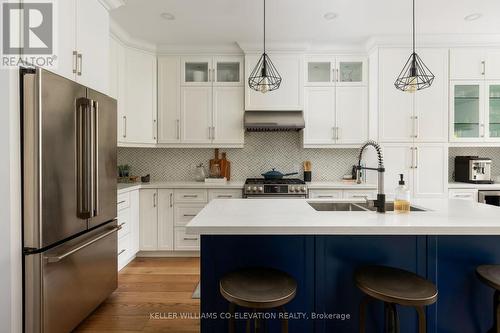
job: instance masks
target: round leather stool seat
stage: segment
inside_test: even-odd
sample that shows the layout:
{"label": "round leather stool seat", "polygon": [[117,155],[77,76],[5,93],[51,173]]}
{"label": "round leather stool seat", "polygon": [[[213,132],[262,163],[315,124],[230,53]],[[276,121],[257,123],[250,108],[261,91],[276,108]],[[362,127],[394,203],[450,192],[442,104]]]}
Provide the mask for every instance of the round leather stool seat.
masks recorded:
{"label": "round leather stool seat", "polygon": [[476,272],[479,279],[483,282],[488,285],[492,288],[498,290],[500,290],[500,265],[484,265],[477,267]]}
{"label": "round leather stool seat", "polygon": [[294,278],[284,272],[275,269],[267,268],[247,268],[231,272],[225,275],[220,281],[220,294],[228,301],[239,306],[254,309],[268,309],[280,307],[288,303],[295,297],[297,289],[297,284]]}
{"label": "round leather stool seat", "polygon": [[438,293],[437,289],[433,283],[411,272],[396,268],[381,266],[365,266],[356,271],[354,279],[359,289],[368,295],[374,298],[385,302],[394,303],[407,306],[423,306],[432,304],[436,302]]}

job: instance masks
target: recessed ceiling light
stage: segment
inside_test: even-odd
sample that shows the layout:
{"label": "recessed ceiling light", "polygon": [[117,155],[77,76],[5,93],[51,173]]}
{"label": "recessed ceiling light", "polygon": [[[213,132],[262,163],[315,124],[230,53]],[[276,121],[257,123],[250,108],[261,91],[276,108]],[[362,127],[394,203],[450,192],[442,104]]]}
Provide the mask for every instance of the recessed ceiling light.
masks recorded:
{"label": "recessed ceiling light", "polygon": [[166,12],[160,14],[160,17],[166,20],[175,20],[175,16],[173,14]]}
{"label": "recessed ceiling light", "polygon": [[474,14],[470,14],[464,17],[464,20],[467,21],[474,21],[482,17],[482,14],[480,13],[472,13]]}
{"label": "recessed ceiling light", "polygon": [[324,14],[324,19],[328,20],[332,20],[336,18],[337,18],[338,14],[333,12],[328,12]]}

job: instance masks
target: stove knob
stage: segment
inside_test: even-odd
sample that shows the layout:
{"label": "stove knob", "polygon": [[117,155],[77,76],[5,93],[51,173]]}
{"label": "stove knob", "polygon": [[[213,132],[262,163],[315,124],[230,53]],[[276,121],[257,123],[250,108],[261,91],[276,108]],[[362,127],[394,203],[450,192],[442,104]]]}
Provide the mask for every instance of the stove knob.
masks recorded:
{"label": "stove knob", "polygon": [[257,187],[254,186],[252,189],[253,192],[256,192],[257,191]]}
{"label": "stove knob", "polygon": [[295,186],[291,186],[289,189],[290,192],[295,192],[296,190]]}
{"label": "stove knob", "polygon": [[248,186],[246,189],[247,192],[251,192],[252,189],[251,186]]}
{"label": "stove knob", "polygon": [[258,188],[258,192],[262,192],[260,193],[264,192],[264,188],[261,186],[259,187]]}
{"label": "stove knob", "polygon": [[305,187],[301,187],[301,192],[306,192],[306,188]]}

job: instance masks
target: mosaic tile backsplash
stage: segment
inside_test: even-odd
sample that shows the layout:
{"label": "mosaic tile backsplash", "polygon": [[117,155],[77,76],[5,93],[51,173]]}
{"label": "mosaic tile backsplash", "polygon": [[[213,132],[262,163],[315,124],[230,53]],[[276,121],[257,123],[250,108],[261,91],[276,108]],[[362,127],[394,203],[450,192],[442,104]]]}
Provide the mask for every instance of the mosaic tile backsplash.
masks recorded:
{"label": "mosaic tile backsplash", "polygon": [[453,181],[454,166],[454,162],[455,156],[476,156],[490,158],[492,159],[492,177],[494,180],[496,176],[500,176],[500,147],[454,147],[449,149],[449,180]]}
{"label": "mosaic tile backsplash", "polygon": [[[299,172],[302,178],[302,162],[309,159],[312,163],[312,169],[313,181],[338,181],[345,173],[350,173],[352,166],[357,163],[358,149],[303,149],[301,134],[297,132],[263,132],[261,133],[245,133],[245,145],[243,149],[221,149],[221,152],[227,152],[227,156],[231,163],[231,170],[232,180],[243,180],[249,177],[260,177],[260,174],[274,168],[284,173]],[[194,170],[196,165],[202,163],[206,166],[214,153],[213,149],[205,148],[122,148],[118,149],[118,164],[129,164],[132,175],[140,175],[151,174],[151,181],[189,181],[194,180]]]}

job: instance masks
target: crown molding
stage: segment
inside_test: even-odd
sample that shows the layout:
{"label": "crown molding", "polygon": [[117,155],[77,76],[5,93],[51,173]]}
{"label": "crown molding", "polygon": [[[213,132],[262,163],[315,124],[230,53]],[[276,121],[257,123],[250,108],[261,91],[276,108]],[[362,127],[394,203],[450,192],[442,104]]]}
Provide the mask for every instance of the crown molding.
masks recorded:
{"label": "crown molding", "polygon": [[237,43],[228,43],[226,44],[161,44],[157,45],[157,53],[160,55],[174,55],[197,54],[207,54],[230,55],[243,55],[243,51],[238,45]]}
{"label": "crown molding", "polygon": [[155,53],[157,52],[157,48],[155,44],[150,43],[137,39],[133,37],[111,18],[110,19],[110,32],[112,36],[113,36],[127,46],[139,49],[150,52]]}
{"label": "crown molding", "polygon": [[[310,44],[305,42],[297,43],[290,43],[270,42],[266,42],[266,52],[281,53],[304,53],[310,48]],[[262,49],[263,45],[262,42],[257,43],[253,42],[237,42],[238,45],[245,54],[262,53]]]}
{"label": "crown molding", "polygon": [[124,0],[99,0],[100,3],[109,11],[115,10],[116,9],[120,7],[125,5],[125,4]]}

